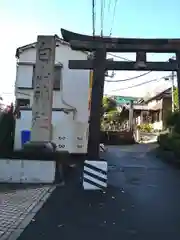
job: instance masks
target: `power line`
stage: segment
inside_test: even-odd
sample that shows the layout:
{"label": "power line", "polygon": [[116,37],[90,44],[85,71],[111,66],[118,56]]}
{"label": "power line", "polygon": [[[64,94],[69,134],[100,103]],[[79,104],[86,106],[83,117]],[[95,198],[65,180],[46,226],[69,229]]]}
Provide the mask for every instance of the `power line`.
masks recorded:
{"label": "power line", "polygon": [[[120,80],[104,80],[107,82],[122,82],[136,79],[147,75],[152,72],[151,70],[147,72],[134,77],[129,78]],[[129,62],[133,62],[134,61],[127,58],[121,57],[115,54],[109,53],[109,55],[115,57]]]}
{"label": "power line", "polygon": [[109,0],[108,5],[108,13],[110,13],[111,0]]}
{"label": "power line", "polygon": [[92,32],[94,37],[95,35],[95,24],[96,18],[95,5],[95,0],[92,0],[92,29],[93,27]]}
{"label": "power line", "polygon": [[104,20],[104,16],[105,4],[105,0],[101,0],[101,38],[103,35],[103,30]]}
{"label": "power line", "polygon": [[[111,15],[111,10],[112,0],[109,0],[107,6],[107,15],[109,20],[110,18],[109,16]],[[110,21],[107,22],[109,23]],[[111,25],[110,26],[111,28]]]}
{"label": "power line", "polygon": [[120,56],[115,54],[109,53],[108,54],[108,55],[121,59],[129,62],[133,62],[135,60],[131,60],[127,58],[123,57]]}
{"label": "power line", "polygon": [[[118,82],[122,82],[136,79],[147,75],[151,73],[152,72],[154,71],[151,70],[147,72],[134,77],[129,78],[120,80],[104,80],[107,82],[113,82],[111,83]],[[115,57],[129,62],[133,62],[133,61],[127,58],[121,57],[115,54],[108,53],[110,54],[108,55]]]}
{"label": "power line", "polygon": [[116,8],[118,0],[115,0],[114,8],[113,12],[113,16],[111,24],[110,32],[109,36],[113,35],[112,34],[113,27],[116,13]]}
{"label": "power line", "polygon": [[153,71],[149,71],[147,72],[142,74],[134,77],[124,79],[120,80],[104,80],[107,82],[111,82],[109,83],[113,82],[111,83],[118,82],[123,82],[136,79],[144,76],[152,72]]}
{"label": "power line", "polygon": [[134,61],[127,58],[116,55],[117,54],[108,53],[108,55],[121,59],[129,62],[133,62]]}
{"label": "power line", "polygon": [[159,81],[163,79],[172,76],[170,75],[166,76],[164,76],[160,78],[157,78],[152,80],[146,81],[142,83],[137,84],[132,86],[123,88],[111,90],[111,92],[116,92],[117,91],[124,90],[132,88],[141,86],[148,83],[155,82]]}

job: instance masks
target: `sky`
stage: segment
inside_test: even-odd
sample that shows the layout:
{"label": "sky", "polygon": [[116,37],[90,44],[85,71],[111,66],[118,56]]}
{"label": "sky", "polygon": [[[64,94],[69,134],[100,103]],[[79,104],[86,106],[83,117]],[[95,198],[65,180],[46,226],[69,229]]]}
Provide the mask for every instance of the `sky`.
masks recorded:
{"label": "sky", "polygon": [[[16,48],[30,43],[36,41],[38,34],[57,34],[60,36],[60,29],[63,28],[79,33],[92,35],[92,13],[91,0],[36,0],[0,0],[0,28],[1,32],[0,45],[0,55],[1,83],[0,92],[6,101],[11,101],[14,91],[14,84],[16,76],[16,61],[15,56]],[[160,0],[117,0],[115,15],[113,24],[113,15],[115,0],[104,0],[104,10],[103,35],[109,35],[112,26],[112,36],[121,37],[159,38],[180,38],[180,27],[179,29],[180,16],[179,12],[180,6],[180,0],[174,0],[168,1]],[[170,85],[170,81],[159,80],[159,81],[133,88],[131,86],[147,81],[171,74],[167,72],[153,72],[143,77],[124,82],[105,83],[105,94],[142,96],[147,93],[150,94],[155,90],[166,88]],[[143,72],[117,71],[113,80],[121,80],[141,74]],[[101,13],[100,8],[101,0],[96,0],[96,35],[100,34]],[[166,61],[174,54],[149,54],[147,59],[152,61],[159,60]],[[135,54],[117,53],[117,56],[125,57],[131,60],[135,60]],[[108,8],[110,1],[110,8]]]}

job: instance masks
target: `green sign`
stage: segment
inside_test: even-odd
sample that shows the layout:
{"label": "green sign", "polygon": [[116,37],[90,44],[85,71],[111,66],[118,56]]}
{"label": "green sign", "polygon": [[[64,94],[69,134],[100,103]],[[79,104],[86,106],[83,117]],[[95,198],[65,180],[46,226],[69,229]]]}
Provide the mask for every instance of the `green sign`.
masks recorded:
{"label": "green sign", "polygon": [[116,100],[117,104],[127,104],[131,102],[131,101],[136,102],[138,99],[134,97],[127,97],[115,96],[114,99]]}

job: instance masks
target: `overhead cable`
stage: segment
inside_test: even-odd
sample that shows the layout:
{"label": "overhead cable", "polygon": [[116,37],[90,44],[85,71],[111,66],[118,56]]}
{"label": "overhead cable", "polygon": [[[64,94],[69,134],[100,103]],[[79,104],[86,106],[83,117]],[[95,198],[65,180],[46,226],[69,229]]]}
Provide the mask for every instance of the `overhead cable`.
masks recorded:
{"label": "overhead cable", "polygon": [[[154,71],[151,70],[147,72],[134,77],[129,78],[120,80],[104,80],[107,82],[113,82],[111,83],[118,82],[122,82],[136,79],[147,75],[151,73],[152,72]],[[133,62],[133,61],[127,58],[122,57],[115,54],[109,53],[109,55],[115,57],[129,62]]]}
{"label": "overhead cable", "polygon": [[115,83],[118,82],[123,82],[136,79],[144,76],[150,73],[151,72],[153,71],[149,71],[147,72],[142,74],[134,77],[124,79],[120,80],[105,80],[105,82]]}
{"label": "overhead cable", "polygon": [[92,0],[92,33],[94,37],[95,35],[95,24],[96,18],[95,5],[95,0]]}
{"label": "overhead cable", "polygon": [[112,34],[113,27],[116,13],[116,8],[118,0],[115,0],[115,2],[113,12],[113,16],[111,24],[110,32],[109,36],[113,35]]}
{"label": "overhead cable", "polygon": [[[122,82],[136,79],[147,75],[153,71],[151,70],[147,72],[134,77],[129,78],[120,80],[104,80],[107,82],[113,82],[111,83],[116,82]],[[122,57],[115,54],[108,53],[109,55],[115,57],[129,62],[133,62],[133,61],[127,58]]]}
{"label": "overhead cable", "polygon": [[172,75],[167,75],[169,76],[164,76],[160,78],[152,79],[154,80],[145,81],[145,82],[134,85],[128,87],[116,89],[110,91],[110,92],[114,92],[122,90],[126,90],[132,88],[141,86],[152,82],[157,82],[163,79],[170,77]]}
{"label": "overhead cable", "polygon": [[103,37],[103,32],[104,28],[103,30],[104,26],[104,18],[105,4],[105,0],[101,0],[101,20],[100,18],[101,26],[101,37]]}
{"label": "overhead cable", "polygon": [[117,54],[108,53],[108,55],[121,59],[129,62],[133,62],[134,61],[127,58],[116,55]]}
{"label": "overhead cable", "polygon": [[108,5],[108,9],[107,7],[108,11],[108,14],[110,14],[110,9],[112,1],[110,0],[109,0]]}

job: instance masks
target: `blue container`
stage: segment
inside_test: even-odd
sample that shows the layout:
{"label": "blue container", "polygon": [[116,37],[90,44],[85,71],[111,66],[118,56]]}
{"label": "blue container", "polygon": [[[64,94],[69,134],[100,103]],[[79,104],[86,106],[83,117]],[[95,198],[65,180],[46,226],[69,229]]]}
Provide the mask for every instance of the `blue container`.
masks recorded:
{"label": "blue container", "polygon": [[25,130],[21,131],[21,144],[22,148],[23,146],[26,142],[30,141],[31,136],[31,132],[28,130]]}

